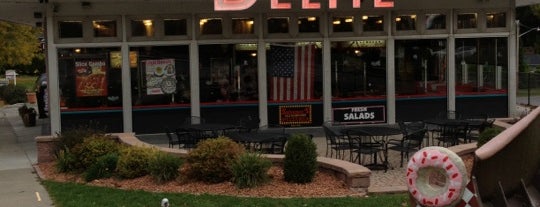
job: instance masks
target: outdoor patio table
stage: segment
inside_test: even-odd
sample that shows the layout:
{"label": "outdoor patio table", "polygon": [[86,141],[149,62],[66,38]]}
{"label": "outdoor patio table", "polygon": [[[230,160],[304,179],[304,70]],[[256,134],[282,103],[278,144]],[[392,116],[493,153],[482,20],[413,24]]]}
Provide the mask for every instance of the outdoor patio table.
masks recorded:
{"label": "outdoor patio table", "polygon": [[260,150],[263,144],[271,144],[276,142],[280,142],[287,139],[290,135],[290,134],[275,132],[271,132],[258,131],[254,132],[233,132],[226,135],[234,141],[244,144],[248,149],[255,150]]}
{"label": "outdoor patio table", "polygon": [[212,123],[201,123],[197,124],[184,124],[178,127],[178,129],[183,130],[188,130],[195,131],[199,132],[199,135],[201,139],[210,138],[215,138],[224,134],[224,131],[229,129],[233,129],[237,127],[238,126],[230,124]]}
{"label": "outdoor patio table", "polygon": [[384,169],[386,173],[388,166],[388,156],[384,148],[386,142],[389,136],[398,135],[402,134],[402,131],[398,128],[394,126],[388,125],[379,125],[377,126],[360,126],[346,127],[342,129],[342,133],[350,136],[361,137],[368,137],[371,142],[366,144],[372,145],[373,148],[377,149],[377,151],[382,151],[384,160],[382,164],[379,164],[377,160],[377,153],[374,154],[374,162],[371,164],[365,166],[367,167],[376,170]]}

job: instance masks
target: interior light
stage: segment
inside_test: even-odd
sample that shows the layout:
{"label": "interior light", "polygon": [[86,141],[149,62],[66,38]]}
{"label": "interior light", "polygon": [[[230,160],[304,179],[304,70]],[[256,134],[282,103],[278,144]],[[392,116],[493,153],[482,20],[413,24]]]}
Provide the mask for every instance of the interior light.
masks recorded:
{"label": "interior light", "polygon": [[415,19],[416,17],[416,15],[411,15],[411,17],[410,15],[411,19]]}
{"label": "interior light", "polygon": [[401,18],[400,17],[396,17],[395,20],[397,22],[401,21]]}
{"label": "interior light", "polygon": [[152,20],[143,20],[143,24],[146,26],[152,26],[153,22],[152,24]]}
{"label": "interior light", "polygon": [[247,20],[247,24],[252,25],[254,24],[254,21],[253,20],[249,20],[248,22]]}
{"label": "interior light", "polygon": [[347,18],[346,17],[345,22],[349,23],[353,22],[353,18]]}
{"label": "interior light", "polygon": [[200,25],[205,25],[203,24],[207,23],[208,19],[201,19],[200,21]]}
{"label": "interior light", "polygon": [[365,15],[363,17],[362,15],[362,20],[367,20],[369,17]]}
{"label": "interior light", "polygon": [[251,53],[252,58],[253,57],[256,57],[257,55],[257,53]]}
{"label": "interior light", "polygon": [[308,17],[307,20],[310,21],[316,21],[316,17]]}
{"label": "interior light", "polygon": [[375,22],[378,24],[382,24],[383,22],[383,20],[379,20]]}
{"label": "interior light", "polygon": [[75,52],[76,53],[80,53],[82,51],[80,50],[82,49],[78,48],[74,50]]}
{"label": "interior light", "polygon": [[340,20],[336,20],[334,21],[333,22],[334,25],[338,25],[342,22]]}

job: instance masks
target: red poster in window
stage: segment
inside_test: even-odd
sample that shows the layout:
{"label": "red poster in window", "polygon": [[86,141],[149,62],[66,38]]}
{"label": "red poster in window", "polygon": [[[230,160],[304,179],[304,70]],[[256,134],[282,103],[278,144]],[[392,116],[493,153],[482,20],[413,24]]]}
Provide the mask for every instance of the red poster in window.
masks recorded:
{"label": "red poster in window", "polygon": [[101,59],[91,59],[89,60],[79,60],[75,61],[76,91],[76,96],[79,97],[105,96],[107,96],[107,82],[106,78],[107,66],[105,61]]}

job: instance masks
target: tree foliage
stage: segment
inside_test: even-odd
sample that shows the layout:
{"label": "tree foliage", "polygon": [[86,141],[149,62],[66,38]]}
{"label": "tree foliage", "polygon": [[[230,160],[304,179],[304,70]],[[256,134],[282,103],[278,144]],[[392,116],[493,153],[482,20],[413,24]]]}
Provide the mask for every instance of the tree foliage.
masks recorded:
{"label": "tree foliage", "polygon": [[43,55],[40,52],[40,43],[38,38],[41,32],[40,30],[27,25],[18,24],[2,21],[0,21],[0,69],[4,69],[8,67],[12,67],[18,65],[31,65],[34,58],[39,58],[43,59]]}

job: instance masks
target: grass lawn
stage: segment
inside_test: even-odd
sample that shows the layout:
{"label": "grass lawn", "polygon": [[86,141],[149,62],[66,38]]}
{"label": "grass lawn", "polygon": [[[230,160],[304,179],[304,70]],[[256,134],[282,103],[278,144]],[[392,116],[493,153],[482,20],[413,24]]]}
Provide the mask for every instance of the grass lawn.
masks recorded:
{"label": "grass lawn", "polygon": [[390,194],[370,196],[366,198],[345,197],[343,198],[252,198],[211,195],[198,195],[174,193],[153,193],[141,191],[129,191],[71,183],[65,183],[50,181],[42,181],[51,197],[56,207],[119,206],[127,206],[134,207],[159,206],[162,198],[167,198],[173,207],[188,206],[207,207],[220,206],[250,207],[299,206],[305,207],[312,206],[326,206],[331,207],[338,206],[389,207],[408,206],[408,196],[405,194]]}
{"label": "grass lawn", "polygon": [[27,90],[28,91],[33,92],[34,90],[34,88],[35,82],[38,76],[32,76],[20,75],[22,76],[17,76],[17,85],[19,85],[24,86]]}

